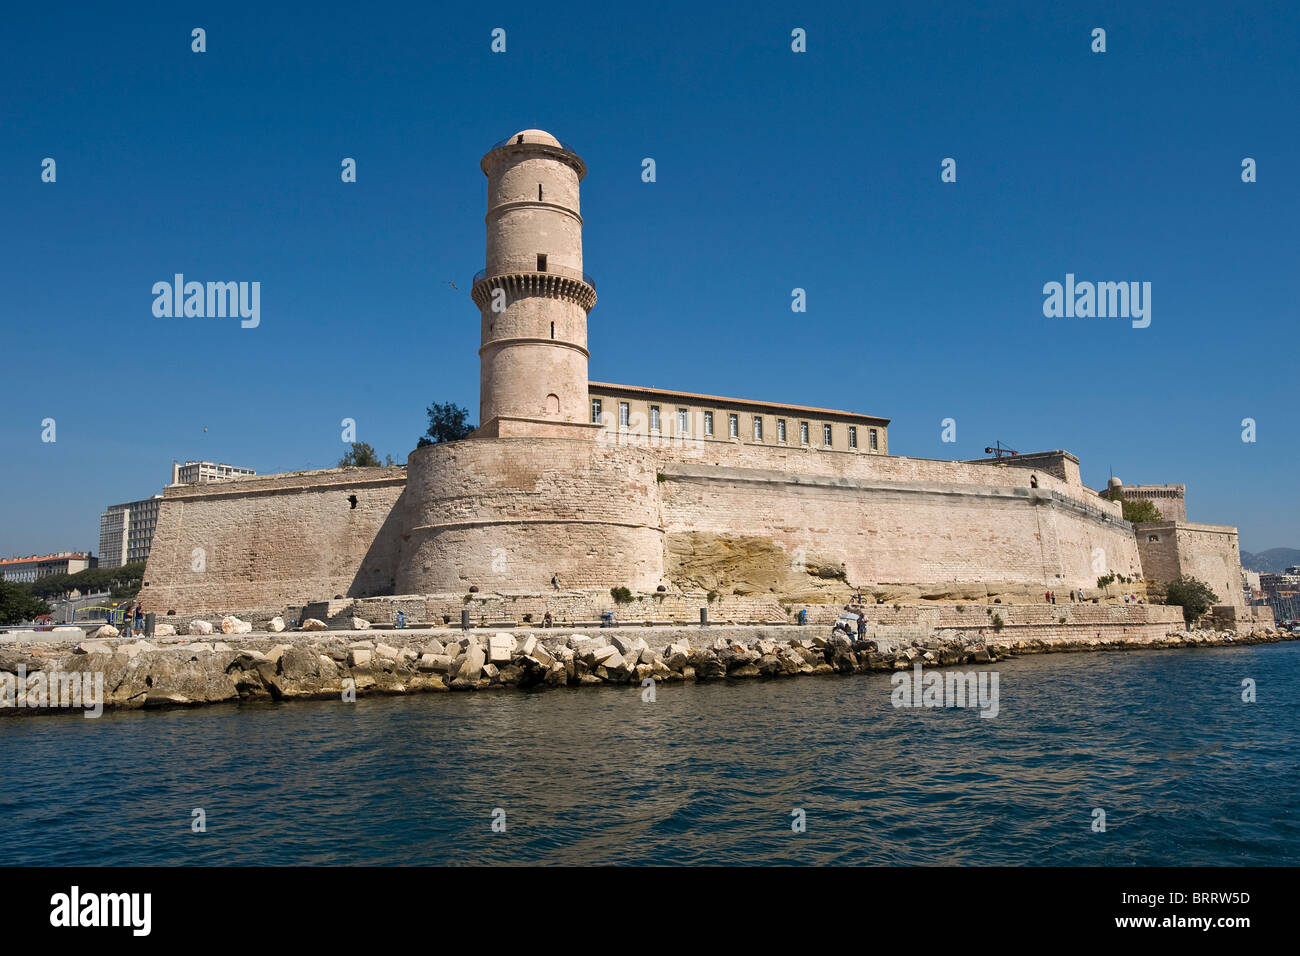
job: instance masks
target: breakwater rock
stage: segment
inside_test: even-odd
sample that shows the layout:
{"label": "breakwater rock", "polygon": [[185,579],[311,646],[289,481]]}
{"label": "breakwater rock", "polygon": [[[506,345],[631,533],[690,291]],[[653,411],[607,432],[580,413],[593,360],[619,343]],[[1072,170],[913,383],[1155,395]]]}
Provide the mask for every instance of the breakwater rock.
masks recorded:
{"label": "breakwater rock", "polygon": [[536,634],[461,632],[444,629],[371,631],[366,634],[315,631],[231,637],[228,641],[199,641],[178,637],[137,640],[93,639],[75,645],[37,642],[0,645],[0,716],[62,710],[53,691],[59,674],[98,675],[104,708],[181,706],[247,700],[348,699],[352,695],[520,689],[678,681],[751,680],[909,669],[916,665],[939,667],[991,663],[1008,656],[1045,652],[1249,644],[1292,639],[1269,628],[1249,633],[1203,631],[1172,632],[1163,639],[1135,641],[997,641],[982,642],[962,632],[940,631],[933,638],[883,648],[874,640],[853,640],[824,628],[782,628],[780,636],[735,637],[681,628],[657,630],[651,638],[628,634]]}

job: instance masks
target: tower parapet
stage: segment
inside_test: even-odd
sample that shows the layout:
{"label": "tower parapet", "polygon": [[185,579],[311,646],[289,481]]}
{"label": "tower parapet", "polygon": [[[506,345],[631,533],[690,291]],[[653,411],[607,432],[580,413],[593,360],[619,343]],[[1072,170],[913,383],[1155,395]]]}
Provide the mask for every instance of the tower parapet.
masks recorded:
{"label": "tower parapet", "polygon": [[480,426],[473,437],[593,437],[598,427],[590,422],[587,383],[588,370],[587,317],[597,298],[594,283],[583,271],[579,185],[587,170],[578,154],[542,130],[524,130],[495,145],[482,159],[481,168],[488,179],[485,268],[476,275],[470,294],[481,313],[480,384]]}

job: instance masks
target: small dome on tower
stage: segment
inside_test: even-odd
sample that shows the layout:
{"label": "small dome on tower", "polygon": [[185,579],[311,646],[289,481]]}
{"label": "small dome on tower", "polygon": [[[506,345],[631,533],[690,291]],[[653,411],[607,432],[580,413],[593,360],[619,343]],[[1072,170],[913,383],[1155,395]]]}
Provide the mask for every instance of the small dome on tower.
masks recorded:
{"label": "small dome on tower", "polygon": [[508,143],[531,143],[563,148],[559,140],[546,131],[538,129],[528,129],[517,132],[509,138]]}
{"label": "small dome on tower", "polygon": [[1112,476],[1108,482],[1108,488],[1112,489],[1122,487],[1122,480],[1117,476]]}

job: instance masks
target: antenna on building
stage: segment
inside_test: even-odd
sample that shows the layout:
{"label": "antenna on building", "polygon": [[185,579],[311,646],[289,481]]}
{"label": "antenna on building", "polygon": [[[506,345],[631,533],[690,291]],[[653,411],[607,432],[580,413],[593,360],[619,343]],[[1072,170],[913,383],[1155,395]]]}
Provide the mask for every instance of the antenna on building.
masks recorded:
{"label": "antenna on building", "polygon": [[1005,456],[1018,456],[1019,452],[1013,449],[1003,446],[999,439],[993,447],[985,447],[985,454],[993,454],[998,460]]}

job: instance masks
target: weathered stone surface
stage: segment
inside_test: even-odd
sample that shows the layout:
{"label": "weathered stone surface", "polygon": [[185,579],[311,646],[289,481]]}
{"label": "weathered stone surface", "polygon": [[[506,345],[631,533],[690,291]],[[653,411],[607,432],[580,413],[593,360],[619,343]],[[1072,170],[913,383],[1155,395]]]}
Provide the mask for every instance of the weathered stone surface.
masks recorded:
{"label": "weathered stone surface", "polygon": [[190,622],[188,629],[189,635],[211,635],[214,630],[213,625],[208,621],[199,619],[195,619]]}
{"label": "weathered stone surface", "polygon": [[491,636],[489,640],[488,655],[489,661],[495,664],[507,663],[513,658],[516,648],[516,642],[513,636],[507,633],[498,633]]}
{"label": "weathered stone surface", "polygon": [[166,623],[156,623],[154,629],[154,636],[159,637],[176,636],[177,632],[173,625]]}
{"label": "weathered stone surface", "polygon": [[117,628],[109,624],[104,624],[95,630],[92,637],[97,639],[114,638],[119,636],[119,632]]}
{"label": "weathered stone surface", "polygon": [[486,660],[486,656],[482,648],[474,642],[465,651],[464,656],[455,675],[457,680],[463,680],[469,682],[477,682],[481,676]]}
{"label": "weathered stone surface", "polygon": [[314,618],[308,618],[302,622],[301,630],[306,631],[323,631],[328,630],[328,626],[324,622]]}
{"label": "weathered stone surface", "polygon": [[283,631],[286,626],[283,618],[279,616],[275,616],[267,623],[267,630],[271,632],[276,633]]}
{"label": "weathered stone surface", "polygon": [[75,649],[75,653],[82,654],[105,653],[113,654],[113,648],[106,641],[98,640],[81,642]]}
{"label": "weathered stone surface", "polygon": [[360,667],[367,666],[371,663],[373,651],[367,649],[358,649],[349,650],[347,660],[349,667]]}
{"label": "weathered stone surface", "polygon": [[400,649],[381,642],[375,645],[374,652],[376,656],[390,660],[395,660],[401,657]]}
{"label": "weathered stone surface", "polygon": [[356,630],[363,630],[370,629],[371,625],[370,621],[357,617],[352,617],[350,621],[351,629]]}

